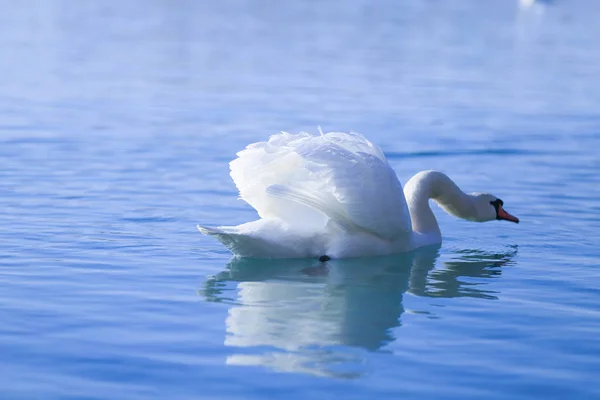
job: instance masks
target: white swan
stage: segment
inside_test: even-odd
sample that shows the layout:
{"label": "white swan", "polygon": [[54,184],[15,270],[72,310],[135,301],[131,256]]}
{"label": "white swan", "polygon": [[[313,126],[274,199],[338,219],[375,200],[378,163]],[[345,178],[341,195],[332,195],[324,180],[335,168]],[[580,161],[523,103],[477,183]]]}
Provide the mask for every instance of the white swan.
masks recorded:
{"label": "white swan", "polygon": [[433,199],[449,214],[468,220],[480,222],[501,219],[519,223],[518,219],[505,211],[501,200],[490,194],[478,193],[466,194],[445,174],[435,171],[420,171],[408,181],[403,191],[399,181],[380,148],[359,134],[332,132],[315,136],[307,133],[293,134],[283,132],[273,136],[266,142],[250,144],[230,164],[231,176],[240,192],[240,197],[258,211],[259,220],[236,226],[207,227],[197,226],[201,232],[215,237],[238,256],[260,258],[300,258],[304,257],[343,258],[391,254],[409,251],[420,247],[442,243],[440,230],[428,200]]}

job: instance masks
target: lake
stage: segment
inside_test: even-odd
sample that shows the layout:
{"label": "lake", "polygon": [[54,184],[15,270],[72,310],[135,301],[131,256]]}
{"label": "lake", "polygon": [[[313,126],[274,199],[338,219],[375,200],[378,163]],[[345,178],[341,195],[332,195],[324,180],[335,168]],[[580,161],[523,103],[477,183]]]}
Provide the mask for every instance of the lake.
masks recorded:
{"label": "lake", "polygon": [[[534,399],[600,399],[600,218],[600,5],[594,0],[452,2],[421,0],[265,2],[261,1],[3,1],[0,23],[0,247],[0,383],[3,399],[332,399]],[[475,224],[453,218],[434,206],[444,239],[442,246],[390,257],[333,260],[324,266],[315,260],[237,260],[218,242],[197,232],[196,225],[233,225],[257,219],[256,212],[238,198],[227,164],[248,144],[283,130],[316,132],[319,125],[326,131],[358,131],[382,147],[403,184],[421,169],[443,170],[467,192],[490,192],[504,199],[506,209],[520,218],[520,225],[499,222]]]}

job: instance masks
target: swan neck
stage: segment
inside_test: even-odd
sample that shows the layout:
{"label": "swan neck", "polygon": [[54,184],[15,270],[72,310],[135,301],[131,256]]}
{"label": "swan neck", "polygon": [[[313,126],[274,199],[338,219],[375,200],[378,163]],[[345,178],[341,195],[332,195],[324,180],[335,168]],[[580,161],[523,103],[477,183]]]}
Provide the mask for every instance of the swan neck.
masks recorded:
{"label": "swan neck", "polygon": [[470,196],[464,193],[449,177],[442,173],[437,171],[422,171],[411,178],[407,183],[404,190],[410,214],[414,233],[426,235],[428,244],[437,243],[441,242],[441,234],[438,223],[429,205],[429,200],[433,199],[447,212],[460,218],[468,219],[473,212],[473,205]]}

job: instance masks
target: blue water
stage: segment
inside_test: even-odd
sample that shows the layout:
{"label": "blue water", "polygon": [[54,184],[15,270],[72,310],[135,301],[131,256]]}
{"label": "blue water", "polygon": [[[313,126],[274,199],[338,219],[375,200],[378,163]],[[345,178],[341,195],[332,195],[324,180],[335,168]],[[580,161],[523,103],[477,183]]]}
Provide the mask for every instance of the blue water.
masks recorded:
{"label": "blue water", "polygon": [[[246,1],[41,1],[0,3],[0,311],[0,390],[2,399],[262,399],[272,397],[291,399],[482,399],[600,399],[600,46],[600,4],[595,0],[529,2],[503,1],[354,1],[302,2]],[[326,130],[356,130],[382,146],[402,182],[422,169],[439,169],[453,178],[465,191],[488,191],[504,199],[506,209],[521,218],[521,225],[498,222],[478,224],[457,220],[435,208],[445,238],[442,247],[394,257],[329,262],[328,270],[312,260],[276,261],[235,261],[219,243],[198,233],[194,225],[238,224],[256,218],[255,212],[239,199],[228,173],[228,162],[246,145],[281,130],[316,132],[319,124]]]}

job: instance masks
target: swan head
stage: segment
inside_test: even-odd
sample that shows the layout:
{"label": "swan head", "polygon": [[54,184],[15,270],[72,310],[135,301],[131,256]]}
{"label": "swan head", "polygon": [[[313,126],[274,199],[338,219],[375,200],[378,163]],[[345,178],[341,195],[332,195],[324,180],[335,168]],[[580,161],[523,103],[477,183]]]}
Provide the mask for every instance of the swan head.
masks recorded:
{"label": "swan head", "polygon": [[516,223],[519,223],[519,219],[509,213],[503,208],[505,202],[493,195],[485,193],[476,193],[472,194],[475,214],[474,220],[480,222],[495,220],[504,220]]}

